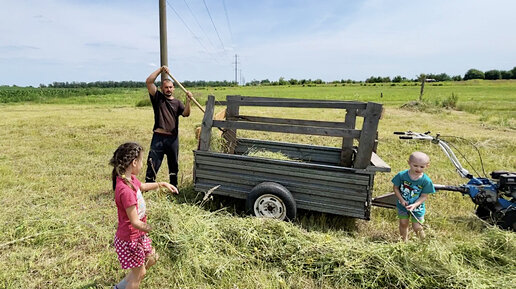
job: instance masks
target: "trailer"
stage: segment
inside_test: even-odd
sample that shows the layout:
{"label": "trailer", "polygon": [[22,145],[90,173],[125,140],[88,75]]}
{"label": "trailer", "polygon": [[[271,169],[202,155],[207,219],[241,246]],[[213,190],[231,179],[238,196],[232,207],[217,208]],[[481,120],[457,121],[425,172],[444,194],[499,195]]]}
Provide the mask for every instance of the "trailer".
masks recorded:
{"label": "trailer", "polygon": [[[196,191],[246,200],[246,211],[256,216],[286,220],[295,219],[298,209],[328,213],[369,220],[371,207],[374,178],[376,172],[390,172],[390,167],[376,154],[378,125],[382,112],[382,105],[374,102],[332,101],[228,95],[225,101],[216,103],[226,105],[226,118],[222,120],[214,120],[215,96],[209,95],[200,133],[198,149],[194,151],[194,187]],[[310,108],[329,108],[342,110],[342,119],[334,121],[276,118],[240,114],[240,108],[245,106],[261,107]],[[342,147],[332,147],[254,139],[238,138],[238,130],[247,130],[334,137],[342,138]],[[281,160],[243,155],[252,148],[281,153],[294,160]],[[226,149],[221,152],[210,151],[212,128],[221,129]],[[359,116],[363,118],[361,129],[356,128]]]}

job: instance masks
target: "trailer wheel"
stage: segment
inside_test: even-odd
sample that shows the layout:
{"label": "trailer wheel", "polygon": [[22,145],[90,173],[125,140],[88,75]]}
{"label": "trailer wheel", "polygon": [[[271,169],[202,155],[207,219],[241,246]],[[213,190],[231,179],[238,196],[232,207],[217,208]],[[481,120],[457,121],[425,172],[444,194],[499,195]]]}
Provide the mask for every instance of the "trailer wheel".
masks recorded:
{"label": "trailer wheel", "polygon": [[296,216],[296,210],[297,210],[295,201],[291,193],[283,186],[277,183],[271,182],[263,182],[254,187],[249,194],[246,201],[246,211],[250,214],[260,217],[282,220],[293,220]]}

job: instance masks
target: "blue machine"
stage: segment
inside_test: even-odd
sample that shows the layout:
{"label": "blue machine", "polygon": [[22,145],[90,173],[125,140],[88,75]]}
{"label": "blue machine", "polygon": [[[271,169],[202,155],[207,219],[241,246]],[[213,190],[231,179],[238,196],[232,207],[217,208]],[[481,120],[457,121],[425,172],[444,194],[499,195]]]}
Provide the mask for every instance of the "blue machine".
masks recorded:
{"label": "blue machine", "polygon": [[458,186],[434,185],[436,190],[458,191],[464,195],[468,195],[477,206],[476,215],[480,218],[490,223],[498,225],[501,229],[516,231],[516,173],[505,171],[495,171],[491,173],[491,178],[475,177],[466,170],[460,163],[448,144],[440,138],[439,133],[435,137],[430,135],[430,132],[423,133],[409,132],[393,132],[401,139],[427,140],[440,146],[443,151],[455,167],[461,177],[469,179],[468,183]]}

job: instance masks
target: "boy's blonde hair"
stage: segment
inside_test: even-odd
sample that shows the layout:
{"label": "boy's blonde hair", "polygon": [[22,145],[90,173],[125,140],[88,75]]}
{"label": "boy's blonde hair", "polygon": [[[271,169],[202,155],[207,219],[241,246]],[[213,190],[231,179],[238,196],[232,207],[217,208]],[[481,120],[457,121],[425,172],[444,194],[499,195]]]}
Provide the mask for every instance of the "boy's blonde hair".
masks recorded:
{"label": "boy's blonde hair", "polygon": [[420,161],[426,164],[428,164],[430,163],[430,159],[428,155],[422,152],[418,151],[414,152],[409,156],[409,162]]}

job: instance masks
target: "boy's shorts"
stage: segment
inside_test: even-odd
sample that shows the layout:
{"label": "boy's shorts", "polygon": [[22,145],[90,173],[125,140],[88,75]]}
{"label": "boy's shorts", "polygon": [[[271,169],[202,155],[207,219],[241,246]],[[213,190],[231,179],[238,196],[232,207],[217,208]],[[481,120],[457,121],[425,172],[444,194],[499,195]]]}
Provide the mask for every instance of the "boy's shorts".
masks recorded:
{"label": "boy's shorts", "polygon": [[134,241],[127,241],[119,239],[115,234],[114,244],[122,269],[127,269],[139,267],[145,264],[145,260],[146,256],[151,254],[153,249],[151,244],[152,240],[145,234]]}
{"label": "boy's shorts", "polygon": [[419,215],[419,214],[413,212],[412,214],[407,210],[402,210],[399,208],[397,208],[398,214],[398,219],[409,219],[410,217],[410,221],[413,223],[424,223],[424,214]]}

